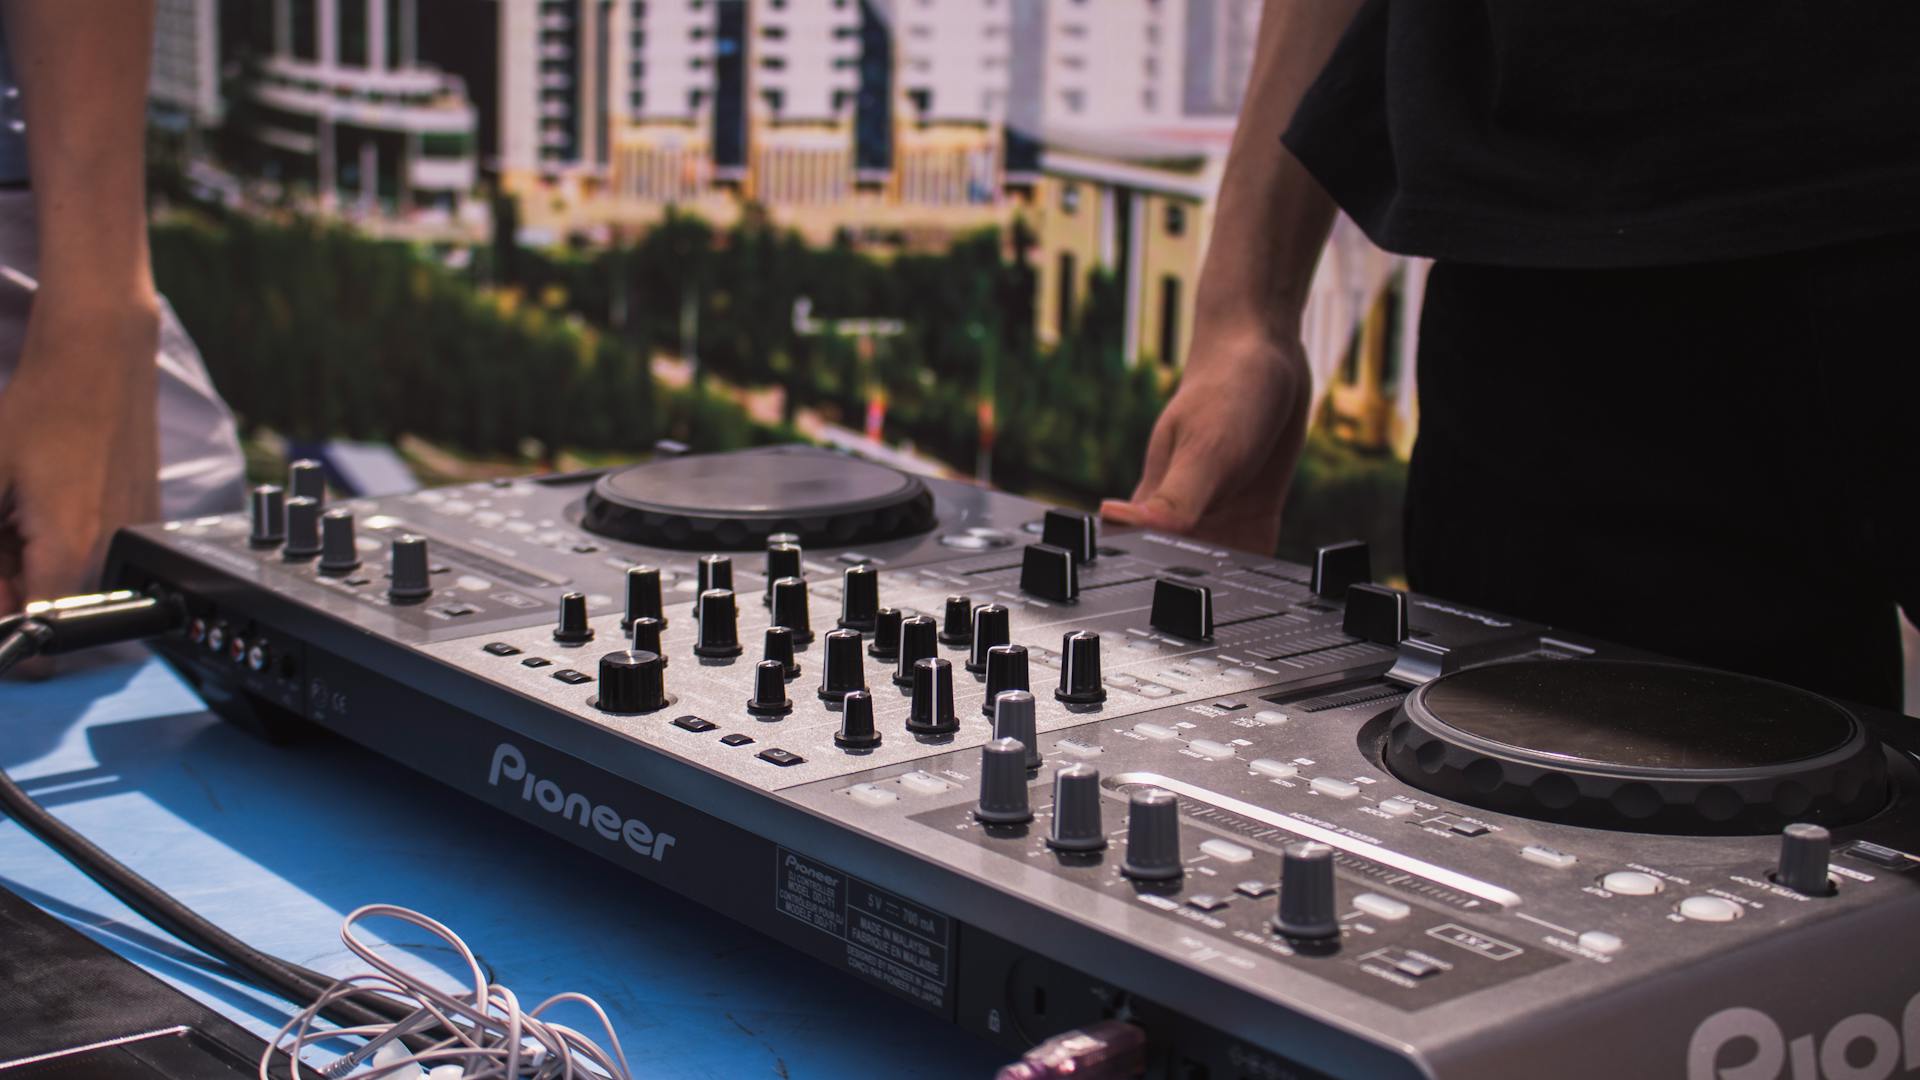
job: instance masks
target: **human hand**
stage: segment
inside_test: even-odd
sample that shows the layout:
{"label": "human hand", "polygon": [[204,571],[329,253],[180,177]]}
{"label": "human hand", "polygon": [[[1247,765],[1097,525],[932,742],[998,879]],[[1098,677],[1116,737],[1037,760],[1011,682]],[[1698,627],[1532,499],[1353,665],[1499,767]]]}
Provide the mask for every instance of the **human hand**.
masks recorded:
{"label": "human hand", "polygon": [[1101,515],[1114,522],[1178,533],[1253,552],[1271,553],[1278,544],[1281,512],[1305,437],[1312,380],[1302,345],[1295,339],[1256,334],[1229,341],[1195,342],[1194,355],[1202,364],[1193,364],[1156,424],[1147,450],[1142,480],[1129,500],[1105,500]]}

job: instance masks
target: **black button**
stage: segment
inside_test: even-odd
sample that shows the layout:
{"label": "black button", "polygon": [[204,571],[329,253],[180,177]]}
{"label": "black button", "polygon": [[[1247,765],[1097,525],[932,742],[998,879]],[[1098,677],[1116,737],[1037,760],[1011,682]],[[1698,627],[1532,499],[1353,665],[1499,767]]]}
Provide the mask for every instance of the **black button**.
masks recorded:
{"label": "black button", "polygon": [[483,646],[485,652],[497,656],[505,657],[519,654],[522,650],[506,642],[492,642]]}
{"label": "black button", "polygon": [[437,608],[438,612],[449,617],[461,617],[474,614],[478,609],[464,604],[449,604]]}
{"label": "black button", "polygon": [[1905,853],[1895,849],[1868,841],[1862,840],[1855,842],[1844,849],[1843,853],[1889,870],[1902,871],[1913,869],[1917,864]]}
{"label": "black button", "polygon": [[580,554],[589,554],[597,552],[601,549],[596,545],[589,543],[580,543],[572,546],[572,552]]}
{"label": "black button", "polygon": [[1244,881],[1234,886],[1234,891],[1242,895],[1256,899],[1264,898],[1277,892],[1277,886],[1271,883],[1256,881]]}
{"label": "black button", "polygon": [[688,731],[698,733],[713,730],[717,725],[709,720],[693,715],[684,715],[671,720],[673,725]]}
{"label": "black button", "polygon": [[364,576],[351,576],[343,579],[344,584],[351,586],[363,586],[370,583],[371,579]]}
{"label": "black button", "polygon": [[1489,833],[1489,827],[1476,822],[1466,821],[1455,821],[1449,824],[1449,830],[1464,837],[1477,837]]}
{"label": "black button", "polygon": [[725,745],[730,746],[739,746],[749,744],[755,741],[752,737],[742,733],[732,733],[722,737],[720,741]]}
{"label": "black button", "polygon": [[528,657],[520,662],[525,666],[531,668],[539,668],[551,665],[552,661],[539,657]]}
{"label": "black button", "polygon": [[593,677],[573,669],[561,669],[551,674],[552,678],[571,685],[577,685],[591,682]]}
{"label": "black button", "polygon": [[1222,898],[1207,894],[1198,894],[1186,898],[1186,905],[1202,912],[1212,912],[1228,907],[1228,901]]}
{"label": "black button", "polygon": [[1228,699],[1229,700],[1220,700],[1213,703],[1215,708],[1225,711],[1237,711],[1247,708],[1247,704],[1241,701]]}
{"label": "black button", "polygon": [[804,762],[804,758],[791,752],[778,748],[769,748],[760,752],[756,757],[782,767],[790,767]]}
{"label": "black button", "polygon": [[1421,956],[1409,954],[1395,959],[1391,966],[1400,973],[1416,979],[1425,978],[1445,970],[1438,963]]}

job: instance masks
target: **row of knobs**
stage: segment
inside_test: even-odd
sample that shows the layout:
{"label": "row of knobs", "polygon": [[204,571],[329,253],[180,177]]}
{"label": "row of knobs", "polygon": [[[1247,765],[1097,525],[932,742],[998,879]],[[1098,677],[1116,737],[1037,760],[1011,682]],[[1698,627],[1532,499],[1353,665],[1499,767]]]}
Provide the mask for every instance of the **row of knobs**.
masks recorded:
{"label": "row of knobs", "polygon": [[[301,460],[290,465],[288,488],[264,484],[251,490],[249,545],[262,549],[278,548],[289,563],[316,560],[317,569],[324,574],[341,577],[361,568],[353,513],[345,508],[326,509],[324,471],[319,461]],[[425,540],[410,537],[411,544],[394,546],[398,600],[420,599],[429,594]]]}

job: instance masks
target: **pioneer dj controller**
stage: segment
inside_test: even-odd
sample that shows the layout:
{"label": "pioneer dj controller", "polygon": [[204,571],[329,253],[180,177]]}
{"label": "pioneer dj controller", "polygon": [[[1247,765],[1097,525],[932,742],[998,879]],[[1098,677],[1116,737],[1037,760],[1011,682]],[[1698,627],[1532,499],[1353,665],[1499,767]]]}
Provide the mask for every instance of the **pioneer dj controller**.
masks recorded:
{"label": "pioneer dj controller", "polygon": [[252,513],[139,528],[120,535],[109,559],[113,583],[182,597],[192,619],[159,649],[223,715],[270,736],[310,722],[331,729],[1014,1049],[1101,1017],[1125,1016],[1147,1029],[1154,1074],[1194,1080],[1269,1080],[1310,1076],[1866,1078],[1920,1070],[1920,787],[1911,722],[1757,679],[1688,667],[1498,614],[1371,584],[1365,546],[1338,543],[1300,567],[1159,533],[1098,527],[1090,517],[807,448],[659,459],[621,472],[502,481],[327,506],[316,466],[254,493]]}

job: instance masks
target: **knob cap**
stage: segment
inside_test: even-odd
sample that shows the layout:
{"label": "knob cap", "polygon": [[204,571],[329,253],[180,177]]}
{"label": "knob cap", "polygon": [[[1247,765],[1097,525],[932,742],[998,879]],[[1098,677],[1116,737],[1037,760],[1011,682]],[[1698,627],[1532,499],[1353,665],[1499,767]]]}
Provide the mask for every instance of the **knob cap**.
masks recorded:
{"label": "knob cap", "polygon": [[754,692],[747,704],[748,712],[758,716],[780,716],[792,712],[792,703],[786,693],[786,675],[784,666],[780,661],[768,659],[757,663],[755,670]]}
{"label": "knob cap", "polygon": [[354,571],[362,565],[358,550],[354,517],[351,511],[342,508],[327,511],[321,517],[322,550],[318,568],[323,574],[342,575]]}
{"label": "knob cap", "polygon": [[1057,771],[1054,778],[1052,819],[1046,843],[1052,848],[1068,852],[1089,852],[1106,848],[1107,842],[1102,820],[1100,785],[1100,775],[1097,769],[1083,763],[1074,763]]}
{"label": "knob cap", "polygon": [[390,549],[390,580],[387,592],[390,599],[401,602],[418,601],[430,595],[432,591],[429,581],[430,566],[426,539],[412,534],[406,534],[393,539]]}
{"label": "knob cap", "polygon": [[636,619],[651,618],[657,620],[662,629],[668,624],[663,608],[661,573],[657,567],[643,565],[629,567],[626,572],[625,611],[621,624],[623,629],[630,629]]}
{"label": "knob cap", "polygon": [[814,635],[810,627],[810,621],[807,585],[801,578],[789,576],[775,581],[772,586],[771,617],[773,625],[786,627],[791,630],[795,644],[806,645],[814,641]]}
{"label": "knob cap", "polygon": [[663,708],[667,701],[664,689],[664,659],[654,651],[626,650],[606,654],[601,658],[599,668],[600,694],[591,704],[606,712],[628,714],[651,712]]}
{"label": "knob cap", "polygon": [[1061,651],[1062,662],[1059,686],[1055,693],[1056,699],[1069,704],[1095,704],[1105,701],[1107,694],[1102,682],[1099,636],[1096,632],[1077,630],[1064,634]]}
{"label": "knob cap", "polygon": [[1215,629],[1210,587],[1175,579],[1162,578],[1156,581],[1151,607],[1150,624],[1156,630],[1190,640],[1199,641],[1211,638]]}
{"label": "knob cap", "polygon": [[282,551],[284,559],[295,560],[310,558],[321,553],[323,547],[320,526],[321,504],[311,497],[297,496],[286,501],[285,517],[287,537]]}
{"label": "knob cap", "polygon": [[866,689],[860,632],[847,628],[840,628],[825,634],[825,650],[822,665],[822,679],[817,696],[830,703],[840,702],[846,694]]}
{"label": "knob cap", "polygon": [[785,679],[792,679],[798,676],[800,669],[795,653],[793,634],[789,628],[782,626],[772,626],[766,630],[763,660],[781,663]]}
{"label": "knob cap", "polygon": [[1179,836],[1178,801],[1172,793],[1158,788],[1134,791],[1129,801],[1127,848],[1121,871],[1128,876],[1143,880],[1168,880],[1182,875]]}
{"label": "knob cap", "polygon": [[1018,739],[998,737],[985,744],[982,749],[980,788],[974,815],[980,821],[991,824],[1021,824],[1032,820],[1029,798],[1025,747]]}
{"label": "knob cap", "polygon": [[1370,557],[1368,546],[1364,541],[1351,540],[1321,547],[1317,550],[1311,576],[1311,591],[1317,596],[1337,600],[1344,597],[1349,586],[1371,580]]}
{"label": "knob cap", "polygon": [[1042,543],[1028,545],[1024,550],[1020,584],[1021,590],[1044,599],[1065,603],[1077,599],[1079,589],[1077,566],[1070,551]]}
{"label": "knob cap", "polygon": [[743,651],[738,638],[736,595],[728,588],[715,588],[702,591],[698,601],[697,643],[694,648],[695,655],[703,658],[718,659],[738,657]]}
{"label": "knob cap", "polygon": [[993,716],[993,733],[996,738],[1009,738],[1017,740],[1024,746],[1025,766],[1030,769],[1037,768],[1042,763],[1037,741],[1036,700],[1030,692],[1015,690],[1002,693],[995,701],[995,710]]}
{"label": "knob cap", "polygon": [[1089,563],[1095,559],[1097,546],[1097,520],[1093,515],[1083,512],[1051,508],[1044,516],[1042,527],[1042,543],[1071,552],[1075,563]]}
{"label": "knob cap", "polygon": [[802,543],[800,534],[792,532],[776,532],[768,535],[766,539],[766,544],[769,548],[779,546],[791,546],[798,547]]}
{"label": "knob cap", "polygon": [[577,645],[593,640],[594,632],[589,623],[586,596],[578,591],[564,594],[560,599],[557,623],[552,636],[556,642],[569,645]]}
{"label": "knob cap", "polygon": [[942,658],[933,657],[919,660],[914,667],[911,705],[907,728],[910,733],[923,736],[950,735],[958,730],[953,701],[954,694],[953,671],[950,662]]}
{"label": "knob cap", "polygon": [[250,546],[262,548],[278,546],[284,538],[284,492],[278,485],[261,485],[253,488],[250,499],[251,517]]}
{"label": "knob cap", "polygon": [[877,614],[872,643],[869,647],[869,654],[877,659],[896,660],[898,656],[903,616],[899,610],[891,608],[881,608]]}
{"label": "knob cap", "polygon": [[1336,903],[1333,849],[1325,844],[1308,841],[1295,841],[1284,846],[1278,914],[1273,921],[1274,928],[1284,936],[1311,940],[1337,937],[1339,933]]}
{"label": "knob cap", "polygon": [[1346,634],[1390,647],[1397,646],[1408,638],[1408,606],[1406,593],[1389,587],[1369,584],[1354,584],[1346,590],[1342,629]]}
{"label": "knob cap", "polygon": [[312,499],[316,504],[325,504],[325,477],[323,463],[312,459],[299,459],[289,464],[288,489],[292,497]]}
{"label": "knob cap", "polygon": [[998,604],[986,604],[974,609],[969,658],[965,666],[968,671],[977,675],[986,672],[989,649],[1010,643],[1010,614],[1005,606]]}
{"label": "knob cap", "polygon": [[1832,895],[1835,890],[1829,872],[1831,837],[1827,828],[1809,823],[1793,823],[1782,830],[1778,867],[1774,877],[1776,883],[1803,895],[1816,896]]}
{"label": "knob cap", "polygon": [[875,728],[873,703],[871,695],[867,690],[858,690],[847,693],[842,699],[842,708],[840,728],[833,737],[836,745],[849,750],[867,749],[879,745],[883,737]]}
{"label": "knob cap", "polygon": [[647,616],[642,616],[634,619],[630,627],[631,637],[631,646],[634,651],[654,653],[662,657],[662,665],[666,664],[666,658],[661,646],[661,636],[666,623],[663,619]]}
{"label": "knob cap", "polygon": [[956,646],[969,645],[972,640],[972,624],[973,606],[969,597],[955,594],[945,598],[943,617],[938,639],[941,644]]}
{"label": "knob cap", "polygon": [[927,616],[914,616],[903,620],[901,628],[901,638],[893,680],[897,686],[909,687],[913,685],[915,665],[921,660],[937,656],[937,628],[933,619]]}
{"label": "knob cap", "polygon": [[986,697],[982,711],[991,717],[995,714],[995,705],[1000,694],[1012,690],[1029,691],[1029,657],[1025,647],[1018,645],[993,646],[988,652],[985,683]]}
{"label": "knob cap", "polygon": [[767,588],[763,601],[763,605],[771,605],[775,582],[785,578],[799,578],[803,577],[802,550],[797,544],[775,544],[768,547],[766,553],[765,576]]}
{"label": "knob cap", "polygon": [[862,565],[848,568],[843,577],[842,608],[838,626],[863,632],[873,632],[879,608],[878,595],[878,573],[872,566]]}
{"label": "knob cap", "polygon": [[697,612],[700,599],[707,591],[718,589],[731,591],[734,586],[732,559],[726,555],[710,554],[699,558],[696,563],[696,592],[695,607]]}

